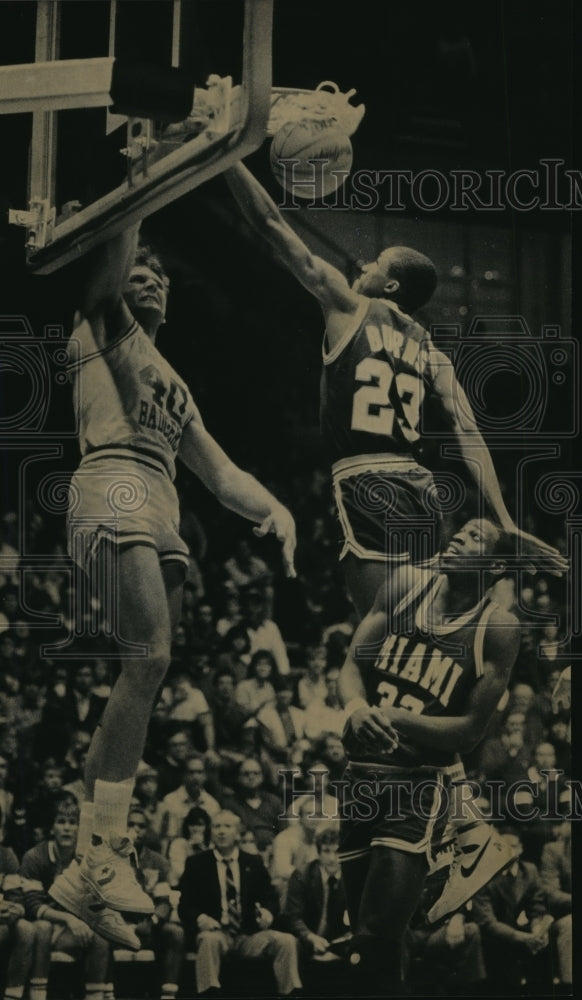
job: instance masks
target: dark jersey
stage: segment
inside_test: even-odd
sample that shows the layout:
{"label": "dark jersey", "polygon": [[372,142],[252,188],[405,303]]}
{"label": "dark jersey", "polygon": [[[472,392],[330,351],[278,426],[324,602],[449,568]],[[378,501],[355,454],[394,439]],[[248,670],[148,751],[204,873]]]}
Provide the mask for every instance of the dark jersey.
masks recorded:
{"label": "dark jersey", "polygon": [[[441,579],[439,575],[424,577],[401,601],[393,614],[391,632],[374,659],[358,655],[358,662],[364,683],[369,704],[406,709],[418,714],[433,716],[458,716],[464,713],[469,695],[483,673],[483,646],[487,620],[496,606],[487,596],[472,609],[452,621],[427,629],[424,624]],[[434,747],[416,746],[401,739],[398,748],[384,757],[358,753],[357,741],[346,747],[352,760],[372,760],[396,766],[415,767],[421,765],[448,766],[456,759],[453,753],[441,750],[436,742]]]}
{"label": "dark jersey", "polygon": [[347,334],[333,350],[323,356],[320,415],[322,435],[332,463],[349,456],[387,453],[411,455],[420,438],[419,427],[423,399],[433,380],[431,361],[432,346],[428,332],[386,300],[370,299],[366,313],[355,331]]}

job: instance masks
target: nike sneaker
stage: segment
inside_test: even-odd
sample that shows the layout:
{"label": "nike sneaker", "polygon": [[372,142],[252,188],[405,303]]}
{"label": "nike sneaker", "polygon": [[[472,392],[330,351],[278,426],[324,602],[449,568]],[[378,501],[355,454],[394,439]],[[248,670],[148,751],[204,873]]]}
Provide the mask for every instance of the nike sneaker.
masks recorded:
{"label": "nike sneaker", "polygon": [[492,827],[480,823],[458,834],[455,853],[450,868],[448,877],[441,894],[428,912],[427,916],[429,923],[435,923],[459,909],[496,875],[514,860],[513,852]]}
{"label": "nike sneaker", "polygon": [[84,922],[98,935],[110,941],[117,946],[137,951],[141,948],[141,943],[135,932],[125,921],[119,912],[105,905],[89,888],[81,876],[79,863],[74,859],[67,869],[56,878],[49,890],[49,895],[58,905]]}
{"label": "nike sneaker", "polygon": [[128,837],[113,837],[108,841],[93,834],[91,845],[82,859],[79,870],[80,876],[95,895],[107,906],[115,910],[124,911],[140,914],[152,914],[154,910],[153,900],[139,885],[136,874],[138,866],[135,848]]}

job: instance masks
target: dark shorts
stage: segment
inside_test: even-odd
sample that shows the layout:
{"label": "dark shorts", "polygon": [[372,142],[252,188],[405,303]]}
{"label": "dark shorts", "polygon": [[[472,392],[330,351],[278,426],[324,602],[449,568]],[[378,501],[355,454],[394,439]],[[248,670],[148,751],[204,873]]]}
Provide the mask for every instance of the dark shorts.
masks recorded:
{"label": "dark shorts", "polygon": [[335,463],[332,471],[334,492],[339,524],[340,559],[350,552],[359,558],[379,561],[425,563],[439,551],[441,535],[441,516],[437,489],[431,472],[412,460],[396,458],[392,460],[386,456],[358,456]]}
{"label": "dark shorts", "polygon": [[446,824],[449,800],[448,792],[450,778],[443,770],[428,766],[407,768],[369,764],[348,764],[343,780],[349,782],[344,791],[340,837],[340,855],[343,864],[369,853],[372,847],[391,848],[415,854],[424,853],[430,858],[433,845],[440,840]]}

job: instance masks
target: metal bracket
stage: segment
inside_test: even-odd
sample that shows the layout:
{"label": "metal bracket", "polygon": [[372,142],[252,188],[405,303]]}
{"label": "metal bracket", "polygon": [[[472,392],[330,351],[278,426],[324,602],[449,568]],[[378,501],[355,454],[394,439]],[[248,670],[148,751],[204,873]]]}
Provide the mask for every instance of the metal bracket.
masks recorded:
{"label": "metal bracket", "polygon": [[27,249],[35,250],[43,248],[51,241],[56,217],[56,209],[50,205],[49,199],[31,198],[29,211],[9,209],[9,224],[23,226],[28,230],[26,242]]}

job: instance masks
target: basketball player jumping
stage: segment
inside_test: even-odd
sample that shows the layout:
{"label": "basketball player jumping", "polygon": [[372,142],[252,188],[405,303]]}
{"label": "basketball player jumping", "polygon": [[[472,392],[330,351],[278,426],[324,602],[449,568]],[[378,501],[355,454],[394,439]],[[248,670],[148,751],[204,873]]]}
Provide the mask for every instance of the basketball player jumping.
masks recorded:
{"label": "basketball player jumping", "polygon": [[176,455],[204,482],[222,504],[259,525],[254,532],[261,537],[273,531],[282,544],[286,573],[294,576],[295,525],[289,512],[250,475],[235,466],[205,428],[188,388],[155,347],[157,333],[164,322],[169,283],[158,258],[145,248],[138,249],[138,227],[133,227],[95,252],[85,300],[76,316],[70,351],[82,460],[71,482],[68,527],[70,553],[92,579],[121,646],[122,668],[90,747],[86,768],[87,798],[82,807],[77,852],[79,858],[52,884],[51,897],[107,938],[129,947],[139,948],[139,940],[120,913],[151,913],[153,904],[135,879],[135,853],[127,836],[127,817],[137,767],[142,754],[151,710],[170,661],[170,641],[180,613],[188,550],[178,533],[178,498],[173,484]]}
{"label": "basketball player jumping", "polygon": [[[431,473],[417,462],[416,454],[423,437],[424,406],[429,400],[448,426],[470,477],[478,488],[491,516],[506,534],[513,536],[529,567],[536,564],[559,576],[568,564],[556,549],[517,528],[505,506],[491,456],[478,428],[468,399],[458,381],[451,361],[432,344],[429,333],[409,316],[429,300],[438,282],[434,265],[425,255],[406,247],[385,248],[376,261],[365,265],[351,288],[341,272],[308,250],[260,184],[241,163],[224,174],[245,218],[260,232],[282,262],[320,303],[325,319],[321,405],[321,430],[332,465],[332,479],[342,537],[340,555],[348,589],[360,618],[368,612],[389,568],[409,562],[426,565],[440,548],[440,521],[435,484]],[[471,844],[488,845],[470,882],[474,893],[509,859],[500,849],[504,843],[485,823],[475,832],[473,814],[465,823]],[[458,868],[451,868],[452,876],[429,917],[435,921],[462,904],[468,897],[469,881],[458,878]],[[458,760],[455,774],[462,800],[463,764]],[[460,851],[464,825],[460,822],[455,834],[455,848]]]}
{"label": "basketball player jumping", "polygon": [[[488,520],[471,520],[457,531],[440,557],[437,573],[408,565],[395,570],[379,593],[372,609],[358,626],[339,681],[348,716],[343,739],[349,762],[345,777],[348,781],[341,834],[342,869],[352,929],[352,963],[357,965],[361,994],[399,995],[401,937],[420,897],[435,836],[438,840],[448,815],[448,769],[457,754],[476,746],[508,683],[519,645],[518,618],[494,604],[487,589],[505,573],[512,540]],[[467,875],[475,865],[473,856],[464,864]],[[360,803],[365,794],[367,811]]]}
{"label": "basketball player jumping", "polygon": [[[478,428],[468,398],[458,382],[451,361],[431,343],[430,334],[409,316],[431,298],[437,283],[435,267],[425,255],[406,247],[385,248],[376,261],[365,265],[351,288],[342,273],[318,256],[313,255],[284,218],[271,198],[244,165],[238,164],[225,172],[225,178],[245,217],[258,230],[282,262],[322,306],[325,323],[321,404],[322,437],[332,463],[333,486],[343,539],[340,554],[350,595],[360,617],[367,613],[386,574],[386,566],[408,561],[421,562],[437,553],[440,546],[438,515],[433,515],[432,551],[423,551],[414,542],[409,523],[427,523],[427,497],[434,511],[438,505],[432,474],[416,462],[415,454],[422,441],[422,407],[429,398],[437,405],[457,444],[468,473],[479,489],[492,516],[505,532],[519,536],[520,551],[559,576],[568,565],[556,549],[517,528],[505,506],[491,456]],[[386,546],[386,521],[395,532]]]}

